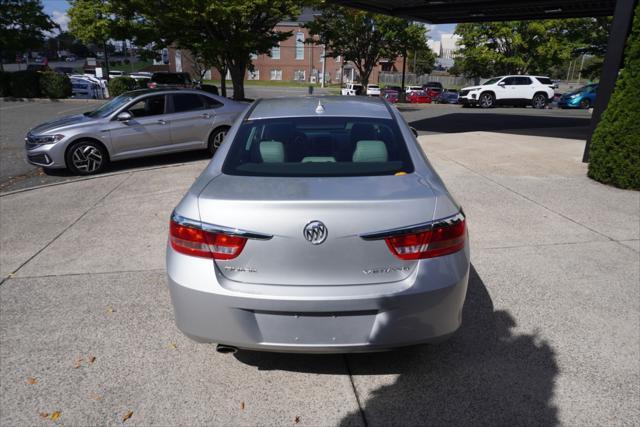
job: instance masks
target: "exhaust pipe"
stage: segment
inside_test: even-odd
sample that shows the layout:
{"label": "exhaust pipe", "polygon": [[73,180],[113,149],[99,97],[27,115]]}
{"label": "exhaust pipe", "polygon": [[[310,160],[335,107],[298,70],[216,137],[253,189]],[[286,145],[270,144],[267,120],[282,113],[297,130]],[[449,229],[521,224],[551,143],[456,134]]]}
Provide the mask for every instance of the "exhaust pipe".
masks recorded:
{"label": "exhaust pipe", "polygon": [[228,354],[232,354],[236,353],[238,349],[236,347],[224,345],[225,344],[217,344],[216,349],[217,353]]}

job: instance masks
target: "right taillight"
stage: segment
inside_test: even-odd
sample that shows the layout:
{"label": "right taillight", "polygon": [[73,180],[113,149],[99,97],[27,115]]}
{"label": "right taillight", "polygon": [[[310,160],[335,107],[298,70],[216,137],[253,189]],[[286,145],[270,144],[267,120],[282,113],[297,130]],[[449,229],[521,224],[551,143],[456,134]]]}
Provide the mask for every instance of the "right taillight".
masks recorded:
{"label": "right taillight", "polygon": [[437,257],[454,253],[464,248],[466,235],[466,226],[464,217],[460,215],[454,220],[435,223],[433,227],[428,230],[414,233],[404,233],[393,236],[385,237],[385,241],[390,250],[399,258],[405,260],[413,260]]}
{"label": "right taillight", "polygon": [[178,252],[188,255],[223,260],[229,260],[237,257],[242,251],[248,238],[228,234],[211,232],[195,227],[179,223],[171,219],[170,228],[170,241],[172,248]]}
{"label": "right taillight", "polygon": [[153,82],[148,82],[147,85],[147,87],[153,89],[157,87],[157,83]]}

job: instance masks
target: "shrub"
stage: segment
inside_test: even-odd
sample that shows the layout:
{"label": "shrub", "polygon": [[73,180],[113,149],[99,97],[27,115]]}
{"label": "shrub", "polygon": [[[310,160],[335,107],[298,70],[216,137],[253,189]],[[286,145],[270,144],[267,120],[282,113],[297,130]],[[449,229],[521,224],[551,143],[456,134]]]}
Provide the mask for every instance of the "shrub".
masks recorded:
{"label": "shrub", "polygon": [[10,96],[10,78],[11,74],[7,72],[0,72],[0,97]]}
{"label": "shrub", "polygon": [[39,79],[39,73],[35,71],[28,71],[18,71],[12,73],[9,84],[9,95],[18,98],[32,98],[40,96]]}
{"label": "shrub", "polygon": [[624,67],[619,75],[614,92],[593,135],[590,150],[590,159],[588,176],[600,182],[623,188],[640,190],[640,4],[635,9],[635,16],[625,50],[625,58]]}
{"label": "shrub", "polygon": [[117,77],[111,79],[108,84],[109,94],[112,98],[125,92],[133,90],[137,88],[136,82],[133,78],[129,77]]}
{"label": "shrub", "polygon": [[45,73],[42,73],[39,80],[41,93],[43,97],[60,99],[58,98],[67,98],[71,96],[72,92],[72,87],[70,79],[66,75],[58,73],[49,72]]}

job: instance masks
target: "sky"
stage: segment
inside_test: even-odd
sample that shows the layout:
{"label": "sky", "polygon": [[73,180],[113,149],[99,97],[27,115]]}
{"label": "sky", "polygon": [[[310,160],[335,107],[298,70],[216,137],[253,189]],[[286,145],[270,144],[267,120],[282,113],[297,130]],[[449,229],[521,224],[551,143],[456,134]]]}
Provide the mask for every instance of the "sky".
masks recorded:
{"label": "sky", "polygon": [[[66,10],[68,9],[69,5],[68,1],[64,0],[43,0],[43,3],[45,12],[49,14],[55,22],[59,24],[62,30],[66,30],[69,18],[66,14]],[[442,34],[452,33],[455,29],[455,24],[442,24],[440,25],[430,25],[430,38],[439,42]]]}

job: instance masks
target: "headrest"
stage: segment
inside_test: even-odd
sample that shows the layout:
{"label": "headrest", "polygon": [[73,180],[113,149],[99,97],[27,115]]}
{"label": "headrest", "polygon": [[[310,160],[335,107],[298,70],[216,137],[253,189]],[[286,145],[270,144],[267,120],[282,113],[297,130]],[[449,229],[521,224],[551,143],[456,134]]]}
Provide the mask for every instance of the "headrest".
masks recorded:
{"label": "headrest", "polygon": [[284,162],[285,158],[284,148],[283,143],[278,141],[272,140],[268,140],[266,141],[261,141],[259,144],[259,149],[261,158],[264,163],[279,163]]}
{"label": "headrest", "polygon": [[379,140],[359,140],[357,143],[352,159],[353,162],[386,162],[388,159],[388,154],[386,146],[384,142]]}

